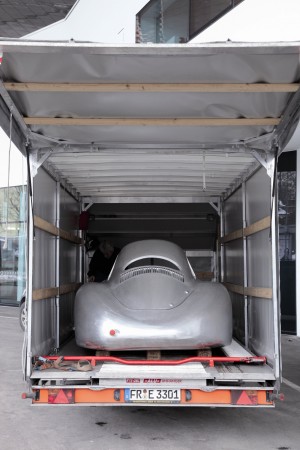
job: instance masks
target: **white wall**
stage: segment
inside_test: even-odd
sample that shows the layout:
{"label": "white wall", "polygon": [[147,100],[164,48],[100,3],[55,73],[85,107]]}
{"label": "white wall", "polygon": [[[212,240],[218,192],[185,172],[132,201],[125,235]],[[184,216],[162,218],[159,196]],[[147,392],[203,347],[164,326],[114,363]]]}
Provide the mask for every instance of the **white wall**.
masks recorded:
{"label": "white wall", "polygon": [[226,41],[228,40],[240,42],[267,42],[290,41],[300,41],[300,27],[299,23],[300,17],[300,0],[245,0],[229,13],[192,40],[191,43]]}
{"label": "white wall", "polygon": [[135,27],[136,29],[135,17],[137,13],[149,1],[145,0],[78,0],[74,7],[65,19],[26,36],[27,39],[40,40],[53,40],[62,41],[73,39],[76,41],[85,41],[122,44],[123,43],[135,43]]}

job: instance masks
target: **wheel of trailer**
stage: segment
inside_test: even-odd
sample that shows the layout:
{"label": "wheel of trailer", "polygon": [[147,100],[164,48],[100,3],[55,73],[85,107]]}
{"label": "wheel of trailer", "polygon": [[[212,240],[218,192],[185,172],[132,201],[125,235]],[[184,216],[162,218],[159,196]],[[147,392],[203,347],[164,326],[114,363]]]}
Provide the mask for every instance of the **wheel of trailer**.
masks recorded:
{"label": "wheel of trailer", "polygon": [[26,306],[24,301],[20,306],[19,319],[20,327],[24,332],[27,327],[27,311]]}

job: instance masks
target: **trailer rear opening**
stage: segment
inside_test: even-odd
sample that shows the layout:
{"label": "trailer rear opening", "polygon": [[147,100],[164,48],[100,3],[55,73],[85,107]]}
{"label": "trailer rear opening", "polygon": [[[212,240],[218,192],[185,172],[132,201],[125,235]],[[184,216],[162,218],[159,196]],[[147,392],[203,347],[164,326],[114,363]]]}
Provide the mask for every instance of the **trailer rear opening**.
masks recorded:
{"label": "trailer rear opening", "polygon": [[[283,151],[299,120],[299,44],[267,44],[147,45],[111,47],[98,44],[28,42],[20,40],[0,42],[3,54],[0,91],[1,125],[27,156],[29,171],[27,301],[28,325],[26,333],[24,364],[29,396],[34,404],[132,405],[137,402],[144,405],[273,407],[280,390],[280,334],[278,280],[278,250],[276,168],[278,156]],[[73,309],[75,292],[86,279],[87,259],[84,243],[88,235],[111,239],[118,246],[140,239],[153,237],[173,241],[185,249],[199,276],[222,282],[229,290],[233,307],[233,340],[231,345],[203,354],[184,352],[163,352],[154,359],[147,354],[128,353],[95,355],[76,346],[73,337]],[[89,213],[88,231],[78,231],[79,214],[84,211]]]}

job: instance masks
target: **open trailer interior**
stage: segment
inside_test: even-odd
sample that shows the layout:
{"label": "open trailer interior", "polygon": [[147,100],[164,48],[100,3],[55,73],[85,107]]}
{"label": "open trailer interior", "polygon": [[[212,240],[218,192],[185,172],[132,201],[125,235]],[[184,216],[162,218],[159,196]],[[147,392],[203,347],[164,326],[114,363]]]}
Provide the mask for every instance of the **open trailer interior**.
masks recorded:
{"label": "open trailer interior", "polygon": [[[1,96],[2,126],[28,158],[28,263],[27,296],[28,324],[25,336],[24,370],[33,404],[101,404],[128,405],[136,403],[155,405],[273,406],[280,388],[280,315],[278,287],[278,248],[276,169],[277,160],[299,121],[299,87],[300,69],[298,44],[247,44],[167,45],[107,46],[85,43],[55,43],[16,41],[0,42],[2,56],[0,92]],[[171,240],[183,248],[199,276],[222,282],[229,289],[233,310],[233,340],[231,345],[205,353],[162,352],[156,360],[144,354],[95,354],[76,347],[73,339],[73,312],[75,292],[86,279],[88,261],[84,243],[87,235],[107,238],[120,248],[132,241],[151,238]],[[162,387],[174,397],[153,401],[138,396],[140,391],[156,390]],[[89,212],[88,230],[79,230],[79,217],[82,212]],[[61,354],[74,370],[66,372],[57,362]],[[91,364],[90,371],[79,370],[78,360],[83,359]],[[50,366],[41,371],[41,357],[45,357]]]}

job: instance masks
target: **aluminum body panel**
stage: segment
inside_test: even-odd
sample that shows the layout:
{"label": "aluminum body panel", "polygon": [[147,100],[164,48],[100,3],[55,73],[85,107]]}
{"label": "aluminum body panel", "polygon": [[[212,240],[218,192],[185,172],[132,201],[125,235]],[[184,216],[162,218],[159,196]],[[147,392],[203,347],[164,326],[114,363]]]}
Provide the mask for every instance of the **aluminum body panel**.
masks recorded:
{"label": "aluminum body panel", "polygon": [[[80,251],[79,246],[74,243],[61,239],[59,241],[59,275],[60,285],[66,285],[70,283],[80,283],[80,263],[79,265]],[[77,234],[78,220],[80,209],[80,204],[69,194],[65,190],[61,185],[60,187],[60,206],[60,216],[59,225],[63,230],[67,230],[75,235]],[[62,342],[69,337],[72,332],[74,325],[74,303],[75,293],[68,293],[70,294],[61,295],[59,301],[59,340]]]}
{"label": "aluminum body panel", "polygon": [[60,285],[71,283],[75,283],[80,281],[79,276],[79,258],[78,245],[64,240],[60,239]]}
{"label": "aluminum body panel", "polygon": [[[274,322],[274,312],[272,300],[251,297],[249,305],[249,314],[250,318],[249,323],[249,346],[254,353],[267,356],[269,365],[275,366],[275,354],[276,349],[275,345]],[[276,358],[278,358],[277,354]]]}
{"label": "aluminum body panel", "polygon": [[225,201],[223,213],[224,215],[224,235],[225,235],[242,228],[243,226],[243,212],[242,207],[243,201],[242,188],[240,187]]}
{"label": "aluminum body panel", "polygon": [[[279,307],[270,299],[249,297],[249,347],[253,352],[266,355],[270,364],[275,365],[276,352],[276,336],[274,332],[274,309]],[[272,271],[275,270],[272,263],[272,254],[271,235],[275,230],[266,229],[247,237],[247,247],[248,285],[250,286],[273,288],[272,284]],[[270,215],[271,207],[271,178],[267,176],[266,171],[262,168],[253,175],[246,183],[246,211],[247,225],[259,220]]]}
{"label": "aluminum body panel", "polygon": [[247,238],[248,256],[248,282],[249,286],[266,287],[268,288],[272,286],[272,257],[271,253],[270,230],[268,229],[259,232],[252,236]]}
{"label": "aluminum body panel", "polygon": [[75,293],[68,293],[70,294],[61,295],[59,301],[60,301],[60,305],[59,309],[60,313],[59,322],[60,322],[59,333],[59,339],[60,345],[67,339],[72,335],[74,327],[74,301]]}
{"label": "aluminum body panel", "polygon": [[[75,334],[77,345],[88,348],[109,350],[176,349],[194,349],[226,345],[231,342],[232,332],[232,315],[230,298],[225,288],[218,283],[204,282],[195,279],[191,271],[184,253],[177,245],[166,241],[148,240],[128,244],[120,253],[108,280],[101,283],[89,283],[81,287],[76,295],[75,306]],[[172,269],[162,262],[158,265],[139,266],[138,261],[145,258],[164,259],[177,266],[178,270]],[[127,267],[136,261],[138,267],[131,269]]]}
{"label": "aluminum body panel", "polygon": [[233,316],[233,335],[243,343],[245,342],[245,325],[244,302],[244,296],[241,295],[236,293],[230,292],[231,302],[232,300]]}
{"label": "aluminum body panel", "polygon": [[[242,238],[225,243],[223,251],[224,259],[224,282],[233,284],[243,286],[244,282],[244,260],[243,243]],[[241,186],[223,203],[224,233],[225,235],[243,228],[243,194]],[[230,292],[233,310],[233,330],[234,336],[238,338],[241,342],[244,342],[245,336],[244,299],[242,295],[232,292]]]}
{"label": "aluminum body panel", "polygon": [[264,168],[260,168],[257,172],[252,175],[249,179],[246,184],[247,189],[246,202],[246,210],[247,226],[261,219],[270,215],[270,205],[271,185],[271,181],[270,177],[266,176],[266,172]]}
{"label": "aluminum body panel", "polygon": [[239,285],[243,285],[243,280],[244,276],[243,269],[243,244],[241,239],[235,240],[227,243],[225,247],[224,256],[225,254],[225,267],[226,273],[224,278],[224,282],[229,283],[237,284]]}
{"label": "aluminum body panel", "polygon": [[[246,237],[246,243],[243,250],[243,239],[241,238],[226,243],[224,253],[225,262],[224,267],[225,273],[224,277],[225,281],[241,287],[272,288],[272,279],[274,268],[272,257],[271,234],[269,228],[255,233]],[[236,293],[230,292],[233,309],[233,324],[234,336],[244,343],[245,335],[245,329],[248,333],[248,342],[249,348],[254,354],[267,356],[269,365],[274,366],[278,363],[278,335],[274,329],[274,319],[278,311],[278,305],[276,300],[240,295]],[[265,169],[263,168],[254,173],[245,183],[244,205],[239,190],[226,200],[223,208],[227,230],[234,231],[240,230],[243,226],[242,217],[242,211],[245,207],[245,226],[251,225],[270,215],[271,205],[271,187],[270,179]],[[244,266],[246,261],[246,277],[245,279]],[[273,296],[276,299],[276,294],[273,287]],[[244,261],[244,250],[246,253]],[[272,233],[276,232],[275,228]]]}
{"label": "aluminum body panel", "polygon": [[[33,264],[33,289],[54,288],[59,280],[59,285],[66,285],[70,283],[80,282],[79,263],[79,247],[70,242],[54,236],[36,228],[35,232]],[[73,330],[74,294],[70,293],[56,298],[44,299],[32,302],[32,313],[31,342],[33,355],[48,354],[57,344],[56,337],[57,332],[61,341],[67,338]],[[34,214],[50,223],[68,231],[75,232],[79,210],[79,203],[61,188],[61,195],[56,196],[57,182],[47,173],[40,168],[34,179]],[[57,219],[57,206],[59,207],[60,213]],[[57,265],[57,256],[60,260]],[[60,270],[57,278],[57,270]],[[59,242],[57,247],[57,238]]]}
{"label": "aluminum body panel", "polygon": [[[33,243],[33,289],[38,289],[51,287],[55,287],[55,269],[56,247],[55,237],[39,229],[35,229],[35,239]],[[56,329],[55,318],[55,298],[32,302],[32,307],[31,348],[32,354],[42,354],[49,351],[54,346]],[[34,200],[34,214],[43,218],[51,223],[55,223],[56,213],[56,183],[44,170],[40,170],[33,180]]]}
{"label": "aluminum body panel", "polygon": [[33,301],[32,306],[32,311],[31,342],[31,351],[33,356],[46,354],[54,348],[56,344],[56,325],[55,321],[56,317],[55,306],[55,299],[51,298],[40,301]]}
{"label": "aluminum body panel", "polygon": [[78,201],[67,192],[63,186],[60,186],[60,227],[76,234],[78,230],[78,218],[79,210]]}
{"label": "aluminum body panel", "polygon": [[45,171],[46,170],[40,169],[34,179],[33,183],[34,193],[34,214],[38,216],[51,223],[55,224],[56,216],[56,181],[51,178]]}

